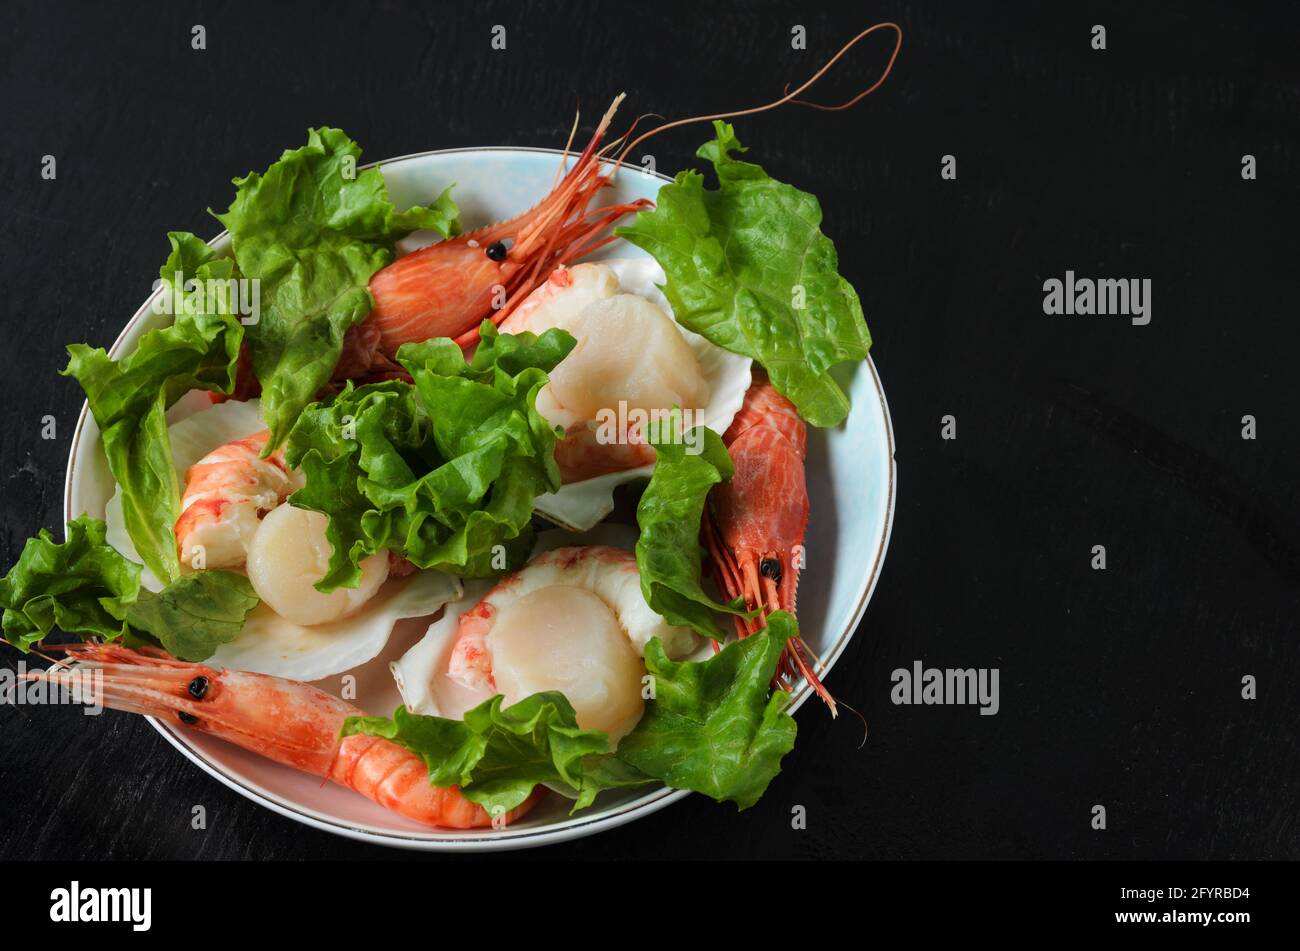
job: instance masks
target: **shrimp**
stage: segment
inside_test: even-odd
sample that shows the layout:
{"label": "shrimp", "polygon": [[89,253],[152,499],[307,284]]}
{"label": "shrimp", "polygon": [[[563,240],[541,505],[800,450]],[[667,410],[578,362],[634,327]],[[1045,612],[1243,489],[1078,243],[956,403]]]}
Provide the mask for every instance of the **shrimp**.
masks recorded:
{"label": "shrimp", "polygon": [[[110,708],[177,721],[199,732],[211,734],[273,761],[324,778],[361,794],[388,809],[425,826],[464,829],[494,825],[492,816],[461,794],[457,787],[432,787],[422,758],[387,739],[360,735],[339,738],[346,717],[364,715],[363,711],[308,684],[252,673],[218,669],[177,660],[156,648],[133,650],[118,645],[89,642],[50,648],[67,652],[78,666],[101,671],[104,702]],[[500,818],[496,825],[508,824],[527,813],[540,797],[537,790],[529,799]],[[24,674],[26,679],[58,683],[66,667]]]}
{"label": "shrimp", "polygon": [[[691,629],[668,624],[649,607],[640,591],[640,578],[634,555],[625,549],[597,545],[562,548],[541,554],[523,568],[499,581],[474,607],[460,615],[444,673],[477,700],[503,693],[507,705],[539,691],[560,690],[574,707],[579,727],[605,730],[615,742],[638,722],[643,711],[642,685],[644,648],[651,638],[658,637],[668,655],[676,659],[691,653],[699,642]],[[431,677],[434,671],[410,671],[416,676]]]}
{"label": "shrimp", "polygon": [[298,487],[297,477],[287,466],[282,449],[278,449],[265,459],[259,456],[269,437],[269,431],[263,431],[218,447],[188,469],[182,501],[182,511],[174,528],[181,562],[193,569],[235,567],[245,563],[248,549],[264,515],[279,504]]}
{"label": "shrimp", "polygon": [[[802,547],[810,514],[804,466],[808,430],[793,405],[772,386],[765,372],[756,367],[742,408],[722,438],[736,470],[731,479],[713,488],[702,530],[716,584],[728,599],[743,597],[748,608],[760,610],[763,616],[777,610],[795,613],[799,571],[803,564]],[[837,704],[812,669],[818,660],[800,637],[790,640],[775,678],[777,685],[789,690],[798,676],[805,678],[836,716]],[[762,627],[762,619],[749,620],[736,616],[738,636],[745,637]]]}
{"label": "shrimp", "polygon": [[611,182],[613,172],[602,170],[607,150],[599,147],[624,96],[620,93],[601,120],[589,143],[570,169],[542,201],[519,216],[435,244],[405,256],[373,275],[369,287],[375,303],[366,323],[379,328],[378,352],[391,357],[401,344],[437,337],[453,337],[463,346],[471,346],[478,341],[478,327],[485,318],[499,325],[557,266],[574,260],[616,239],[611,235],[600,237],[601,232],[623,216],[653,205],[646,199],[589,209],[593,196]]}
{"label": "shrimp", "polygon": [[[544,200],[519,216],[424,248],[401,258],[373,275],[369,287],[375,303],[366,321],[348,331],[345,363],[352,376],[364,376],[373,369],[383,379],[401,371],[390,361],[400,344],[450,336],[465,349],[475,345],[483,318],[499,325],[558,267],[573,262],[617,239],[603,232],[623,216],[654,206],[646,199],[588,209],[596,193],[610,183],[628,155],[650,136],[689,124],[756,114],[791,103],[825,111],[849,109],[885,82],[901,49],[902,31],[895,23],[878,23],[858,33],[805,82],[773,102],[743,110],[684,118],[661,124],[632,139],[636,124],[604,149],[600,145],[625,94],[619,94],[603,116],[585,149]],[[828,106],[798,99],[858,42],[881,29],[893,30],[898,37],[885,69],[875,83],[841,105]]]}
{"label": "shrimp", "polygon": [[693,410],[709,403],[710,387],[696,354],[673,320],[660,307],[639,295],[622,293],[617,275],[606,263],[583,263],[570,268],[561,266],[502,323],[503,333],[541,332],[556,327],[569,331],[577,341],[573,351],[550,372],[548,384],[538,393],[537,410],[566,433],[555,450],[563,481],[570,482],[654,463],[654,451],[639,426],[631,426],[624,438],[610,439],[597,419],[621,406],[625,414],[640,415],[645,421],[666,416],[674,405]]}

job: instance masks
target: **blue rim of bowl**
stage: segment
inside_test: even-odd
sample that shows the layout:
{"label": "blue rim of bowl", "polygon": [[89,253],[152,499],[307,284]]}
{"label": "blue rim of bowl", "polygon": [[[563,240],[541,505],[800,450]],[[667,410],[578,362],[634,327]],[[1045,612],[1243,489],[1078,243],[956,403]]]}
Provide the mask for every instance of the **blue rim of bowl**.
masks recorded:
{"label": "blue rim of bowl", "polygon": [[[405,833],[351,824],[290,802],[278,794],[234,775],[188,742],[185,736],[154,716],[145,718],[163,738],[201,769],[238,794],[278,814],[320,830],[356,840],[393,847],[429,851],[490,851],[533,847],[585,836],[611,829],[657,811],[689,795],[689,791],[663,787],[603,814],[571,819],[542,828],[526,829],[478,830],[448,837],[432,833]],[[884,421],[888,447],[888,482],[884,529],[851,623],[838,635],[830,650],[821,657],[821,676],[828,674],[856,632],[879,579],[892,532],[895,509],[897,475],[892,420],[884,389],[870,354],[864,362],[870,371]],[[488,146],[430,150],[394,157],[366,164],[363,168],[381,167],[413,159],[461,153],[504,152],[552,155],[567,161],[574,153],[555,149],[535,147]],[[72,490],[76,455],[89,411],[84,400],[70,446],[64,491],[64,524],[72,519]],[[160,291],[154,291],[125,326],[107,352],[114,357],[129,332],[148,315],[150,303]],[[805,680],[794,692],[789,710],[795,713],[813,692]],[[224,230],[206,243],[211,247],[229,234]],[[648,173],[667,183],[673,180],[660,172]],[[632,174],[647,175],[646,169],[635,169]]]}

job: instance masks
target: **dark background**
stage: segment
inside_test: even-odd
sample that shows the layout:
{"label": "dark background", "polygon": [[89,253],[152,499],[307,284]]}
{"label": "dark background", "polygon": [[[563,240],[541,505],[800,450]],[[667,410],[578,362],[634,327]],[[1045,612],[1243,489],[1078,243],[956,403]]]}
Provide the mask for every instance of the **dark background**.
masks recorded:
{"label": "dark background", "polygon": [[[1300,857],[1297,610],[1300,605],[1300,531],[1296,301],[1300,64],[1295,6],[1087,3],[1070,12],[1004,4],[853,4],[853,13],[786,4],[293,3],[262,6],[181,2],[115,7],[48,1],[7,5],[0,20],[3,117],[0,205],[3,565],[40,526],[58,530],[67,444],[83,399],[75,384],[57,376],[68,341],[108,345],[150,289],[170,229],[217,233],[205,207],[225,207],[231,177],[268,164],[312,125],[341,125],[376,158],[448,146],[562,146],[579,97],[589,119],[618,90],[629,93],[628,111],[677,117],[753,105],[777,97],[871,21],[897,19],[906,37],[889,83],[850,112],[831,115],[791,107],[736,123],[756,162],[819,197],[845,273],[863,299],[894,421],[899,477],[897,516],[884,573],[858,634],[828,680],[832,691],[865,713],[871,733],[810,703],[799,713],[800,742],[760,805],[742,815],[697,796],[627,827],[546,851],[550,857],[1289,858]],[[174,752],[144,721],[121,714],[89,719],[72,709],[0,708],[0,856],[12,858],[414,858],[306,829],[240,798]],[[889,672],[919,659],[932,666],[1001,668],[1001,713],[982,718],[974,707],[893,707]],[[1152,279],[1153,320],[1043,316],[1041,282],[1065,273]],[[883,33],[860,45],[813,94],[820,102],[845,100],[877,75],[891,42]],[[669,132],[649,146],[664,172],[687,166],[705,128]],[[189,829],[193,804],[208,806],[209,830]],[[942,154],[957,155],[958,181],[940,180]],[[490,28],[507,25],[508,51],[490,50]],[[190,50],[192,24],[207,26],[208,50]],[[958,417],[958,440],[940,440],[942,415]],[[1258,157],[1258,181],[1240,179],[1244,153]],[[1108,830],[1089,828],[1094,803],[1108,807]],[[1106,545],[1108,570],[1090,570],[1092,545]],[[1107,26],[1108,50],[1090,49],[1091,26]],[[42,155],[58,157],[57,181],[39,177]],[[1240,699],[1244,674],[1258,678],[1259,700]],[[807,27],[808,50],[790,49],[792,25]],[[59,439],[39,438],[44,414],[57,417]],[[807,807],[807,831],[789,828],[793,805]],[[1258,440],[1241,439],[1242,415],[1258,418]]]}

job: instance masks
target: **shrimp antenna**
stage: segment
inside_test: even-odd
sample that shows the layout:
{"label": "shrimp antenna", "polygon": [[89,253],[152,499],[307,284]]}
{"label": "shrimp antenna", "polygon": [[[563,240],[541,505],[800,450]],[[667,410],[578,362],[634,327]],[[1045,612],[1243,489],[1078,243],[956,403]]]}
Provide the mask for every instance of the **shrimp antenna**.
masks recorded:
{"label": "shrimp antenna", "polygon": [[838,706],[848,709],[851,713],[859,719],[862,725],[863,733],[858,749],[862,749],[865,745],[869,736],[869,727],[868,722],[863,714],[845,702],[837,700]]}
{"label": "shrimp antenna", "polygon": [[44,652],[46,650],[56,650],[59,645],[50,645],[48,646],[42,643],[30,647],[30,653],[35,655],[45,660],[55,667],[70,667],[69,661],[65,658],[56,658]]}
{"label": "shrimp antenna", "polygon": [[[903,34],[900,26],[892,22],[882,22],[874,25],[864,30],[851,39],[805,82],[791,92],[787,82],[785,95],[779,99],[766,104],[742,110],[680,119],[665,123],[649,130],[631,141],[618,156],[618,165],[638,145],[647,138],[672,128],[702,122],[733,118],[761,113],[791,103],[825,111],[838,111],[849,108],[876,90],[889,76],[901,47]],[[853,47],[867,36],[881,29],[892,29],[897,35],[893,50],[882,73],[873,84],[846,102],[837,106],[827,106],[802,100],[797,98],[821,79],[823,75]]]}
{"label": "shrimp antenna", "polygon": [[562,159],[556,172],[552,185],[552,191],[557,186],[561,178],[577,132],[579,127],[581,115],[581,103],[579,97],[575,113],[575,117],[565,146],[563,152]]}

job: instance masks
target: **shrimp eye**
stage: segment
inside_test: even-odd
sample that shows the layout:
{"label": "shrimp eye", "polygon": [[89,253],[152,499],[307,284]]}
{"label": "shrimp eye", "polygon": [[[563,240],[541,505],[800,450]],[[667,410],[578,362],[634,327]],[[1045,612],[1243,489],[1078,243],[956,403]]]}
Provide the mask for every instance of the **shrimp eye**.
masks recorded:
{"label": "shrimp eye", "polygon": [[197,700],[202,700],[205,696],[209,687],[209,680],[203,676],[196,676],[188,685],[187,689],[190,696]]}
{"label": "shrimp eye", "polygon": [[770,579],[779,584],[782,576],[782,567],[779,560],[772,558],[764,558],[760,563],[760,571],[763,576]]}
{"label": "shrimp eye", "polygon": [[190,725],[196,724],[198,721],[198,717],[183,711],[179,711],[178,714],[179,719],[184,723]]}
{"label": "shrimp eye", "polygon": [[496,241],[486,247],[485,252],[488,258],[493,261],[498,262],[504,261],[507,256],[507,247],[503,241]]}

